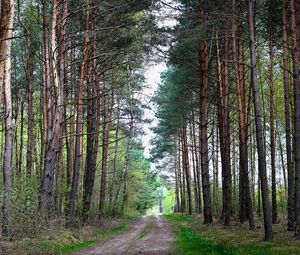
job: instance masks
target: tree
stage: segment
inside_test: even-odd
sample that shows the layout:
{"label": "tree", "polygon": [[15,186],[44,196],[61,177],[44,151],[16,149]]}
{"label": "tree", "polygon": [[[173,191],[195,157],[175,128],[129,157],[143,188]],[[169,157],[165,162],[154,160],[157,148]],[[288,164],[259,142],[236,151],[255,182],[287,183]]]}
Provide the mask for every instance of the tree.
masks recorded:
{"label": "tree", "polygon": [[12,181],[12,151],[13,147],[12,140],[13,138],[12,115],[11,82],[11,47],[12,35],[14,20],[14,0],[1,0],[1,12],[0,21],[1,25],[0,34],[0,89],[1,93],[4,86],[4,94],[5,116],[5,149],[3,161],[3,173],[4,187],[3,194],[2,217],[2,234],[5,239],[9,239],[11,236],[11,231],[10,227],[12,214],[12,203],[11,199]]}
{"label": "tree", "polygon": [[[46,72],[45,79],[46,85],[47,111],[47,134],[46,138],[44,162],[43,176],[41,185],[40,206],[40,210],[45,213],[51,212],[52,202],[53,181],[55,165],[55,159],[56,155],[59,150],[59,141],[61,133],[61,124],[63,119],[64,105],[64,85],[59,78],[58,73],[57,52],[56,54],[57,40],[56,27],[57,27],[59,16],[59,9],[58,1],[54,0],[53,5],[53,9],[51,31],[51,55],[49,55],[47,43],[48,36],[47,33],[47,26],[46,17],[45,15],[43,24],[44,28],[44,46],[45,68]],[[55,106],[54,113],[52,117],[52,107],[53,99],[52,101],[50,75],[53,75],[54,82],[55,98],[54,102]],[[44,16],[46,11],[47,5],[45,1],[43,2]],[[50,71],[50,67],[52,67]]]}
{"label": "tree", "polygon": [[265,229],[265,240],[273,240],[273,235],[271,217],[271,210],[268,191],[267,171],[266,166],[266,154],[264,144],[263,131],[262,127],[261,114],[260,98],[258,90],[257,67],[257,57],[255,45],[256,41],[255,35],[254,14],[254,0],[248,0],[248,16],[249,34],[250,48],[251,70],[252,88],[253,96],[253,100],[255,116],[256,131],[257,149],[259,158],[258,162],[259,166],[259,172],[261,184],[261,188],[263,205],[264,223]]}
{"label": "tree", "polygon": [[294,170],[292,169],[291,142],[291,129],[290,110],[290,106],[289,83],[289,53],[288,46],[287,23],[287,0],[282,0],[282,19],[283,53],[283,64],[284,86],[284,94],[285,102],[284,100],[285,110],[285,124],[286,146],[287,165],[288,177],[288,230],[293,230],[294,224]]}
{"label": "tree", "polygon": [[[207,123],[207,100],[208,78],[208,54],[207,43],[205,39],[202,39],[199,44],[199,54],[200,76],[200,91],[199,95],[200,109],[200,151],[201,159],[202,185],[203,189],[204,215],[204,223],[208,224],[212,222],[211,202],[210,193],[209,167],[208,146]],[[203,6],[200,12],[200,21],[203,21],[205,16],[205,11]],[[204,2],[202,0],[202,5]]]}
{"label": "tree", "polygon": [[70,195],[68,214],[69,219],[74,222],[75,214],[75,206],[77,195],[79,183],[79,175],[80,171],[81,155],[83,124],[83,91],[84,81],[85,81],[89,66],[87,61],[89,57],[90,29],[90,14],[88,9],[86,13],[85,29],[84,42],[83,41],[84,47],[83,58],[80,75],[80,80],[78,85],[77,96],[77,103],[76,134],[74,155],[73,172],[72,187]]}
{"label": "tree", "polygon": [[[235,17],[233,17],[232,30],[232,49],[233,53],[234,69],[235,81],[237,89],[238,114],[239,118],[239,143],[240,185],[240,222],[244,222],[246,215],[249,220],[249,225],[251,229],[254,229],[254,222],[253,217],[252,202],[250,194],[249,178],[248,173],[248,156],[247,141],[248,136],[247,132],[246,113],[245,86],[244,75],[243,54],[242,43],[240,39],[236,40],[236,32],[237,26]],[[239,32],[238,38],[241,38],[242,27],[240,19],[240,3],[238,0],[237,2],[233,1],[233,6],[234,12],[238,18],[238,34]]]}
{"label": "tree", "polygon": [[290,0],[291,22],[291,28],[292,50],[293,76],[294,88],[294,146],[295,168],[295,198],[294,196],[295,201],[294,205],[295,215],[295,235],[300,237],[300,176],[300,100],[299,67],[299,51],[298,38],[296,12],[296,4],[294,0]]}

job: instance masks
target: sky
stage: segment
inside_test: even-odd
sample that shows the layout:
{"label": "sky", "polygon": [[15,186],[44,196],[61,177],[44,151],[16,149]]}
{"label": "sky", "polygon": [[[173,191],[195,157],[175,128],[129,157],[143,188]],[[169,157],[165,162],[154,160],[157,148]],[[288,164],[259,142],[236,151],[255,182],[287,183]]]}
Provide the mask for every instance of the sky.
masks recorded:
{"label": "sky", "polygon": [[[143,94],[148,96],[148,101],[153,96],[158,87],[158,85],[161,81],[160,77],[161,73],[167,70],[166,61],[168,60],[161,60],[161,63],[151,63],[145,67],[145,73],[144,73],[146,80],[144,89]],[[145,150],[145,156],[148,157],[150,156],[151,144],[150,142],[154,135],[150,129],[156,126],[158,122],[155,116],[154,108],[152,104],[147,105],[152,109],[145,110],[144,117],[151,120],[151,124],[144,124],[143,129],[145,133],[143,139],[143,143]],[[157,23],[158,27],[171,27],[175,26],[177,22],[173,17],[175,11],[163,5],[163,7],[157,12],[155,14],[157,18]],[[162,1],[166,3],[171,6],[176,5],[174,0],[166,0]]]}
{"label": "sky", "polygon": [[[155,92],[158,87],[158,85],[161,81],[160,76],[161,73],[167,69],[166,64],[165,62],[160,62],[162,63],[152,65],[147,68],[145,74],[146,82],[143,94],[147,96],[148,100],[147,101],[153,96]],[[145,133],[143,137],[143,143],[145,150],[145,156],[148,157],[150,156],[150,152],[151,146],[150,141],[152,137],[153,139],[154,134],[153,133],[150,129],[156,126],[157,124],[157,119],[155,118],[155,114],[153,104],[149,103],[150,109],[146,109],[144,114],[144,118],[150,119],[152,123],[146,124],[144,124],[143,129]]]}

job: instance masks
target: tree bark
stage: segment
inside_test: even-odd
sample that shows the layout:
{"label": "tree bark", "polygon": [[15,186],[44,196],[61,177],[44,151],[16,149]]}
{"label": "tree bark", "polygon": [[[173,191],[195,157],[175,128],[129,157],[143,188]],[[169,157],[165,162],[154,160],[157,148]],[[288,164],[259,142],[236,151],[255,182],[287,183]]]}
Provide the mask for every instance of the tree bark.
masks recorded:
{"label": "tree bark", "polygon": [[[60,148],[59,143],[61,132],[61,126],[63,118],[64,106],[64,83],[61,83],[58,75],[57,60],[57,56],[56,52],[57,46],[56,44],[57,38],[56,28],[58,23],[58,6],[59,8],[58,0],[53,0],[53,9],[51,33],[51,55],[52,65],[51,63],[55,97],[54,112],[52,107],[51,92],[50,70],[46,72],[46,78],[47,113],[47,134],[45,152],[43,176],[42,181],[42,185],[40,197],[40,210],[46,214],[49,214],[52,208],[53,186],[53,181],[56,157],[56,155]],[[48,66],[46,70],[50,69],[50,65],[47,64],[49,56],[46,49],[46,57],[45,61]],[[45,42],[45,47],[47,50],[47,36],[44,38]],[[45,16],[44,17],[44,30],[46,30],[46,25]],[[44,8],[44,15],[45,15],[45,6],[46,2],[44,0],[43,4]],[[52,118],[52,110],[54,113]],[[47,34],[44,32],[44,36]]]}
{"label": "tree bark", "polygon": [[[129,132],[130,136],[129,134],[128,142],[125,155],[125,160],[121,176],[120,180],[120,184],[122,180],[124,182],[123,193],[123,199],[121,208],[122,212],[123,212],[127,198],[127,178],[129,167],[129,163],[132,146],[132,142],[134,129],[133,116],[131,112],[130,114],[131,118],[130,116]],[[115,217],[117,213],[118,205],[119,200],[121,191],[121,185],[119,185],[119,186],[116,193],[112,210],[112,217]]]}
{"label": "tree bark", "polygon": [[0,31],[0,38],[5,40],[0,40],[0,91],[2,92],[3,84],[4,86],[5,124],[5,146],[3,162],[3,193],[2,216],[2,235],[4,239],[8,240],[11,236],[11,231],[12,205],[11,197],[12,183],[12,151],[13,147],[12,142],[13,137],[12,116],[11,82],[11,47],[12,41],[8,38],[11,38],[13,29],[14,17],[14,0],[1,0],[1,11],[0,22],[1,26]]}
{"label": "tree bark", "polygon": [[275,224],[277,223],[277,202],[276,195],[277,197],[276,190],[276,164],[275,160],[276,158],[275,145],[276,147],[275,138],[275,123],[274,114],[275,110],[274,97],[274,81],[273,77],[274,61],[273,44],[273,40],[272,31],[270,31],[269,44],[270,67],[269,73],[270,99],[270,141],[271,157],[271,161],[272,183],[272,223]]}
{"label": "tree bark", "polygon": [[[109,142],[109,135],[111,127],[112,110],[114,103],[114,93],[112,89],[111,104],[110,106],[105,104],[108,104],[107,95],[103,95],[103,120],[102,141],[102,159],[101,184],[100,191],[99,212],[99,219],[102,220],[104,216],[105,212],[105,208],[107,183],[108,160]],[[104,93],[108,93],[107,92],[104,87]],[[126,178],[125,180],[125,185],[126,183]]]}
{"label": "tree bark", "polygon": [[34,120],[34,116],[33,83],[33,55],[32,57],[33,52],[30,38],[29,36],[26,40],[27,52],[26,74],[27,80],[28,92],[27,90],[28,110],[28,116],[27,137],[27,153],[26,166],[28,175],[30,176],[32,172],[33,168],[34,142],[34,131],[35,125]]}
{"label": "tree bark", "polygon": [[[238,114],[239,122],[239,164],[240,168],[239,175],[239,195],[240,213],[239,211],[240,222],[243,223],[248,217],[249,223],[249,227],[254,230],[254,223],[252,205],[249,183],[248,164],[248,155],[247,140],[248,134],[246,124],[245,87],[244,80],[243,53],[243,51],[241,39],[236,40],[236,29],[237,29],[235,16],[233,17],[232,32],[232,50],[234,66],[234,70],[235,80],[237,91]],[[233,10],[236,15],[238,19],[238,36],[240,39],[242,31],[241,22],[239,17],[240,13],[240,1],[238,0],[237,1],[233,0]]]}
{"label": "tree bark", "polygon": [[248,0],[248,15],[249,35],[250,47],[251,69],[252,88],[253,96],[253,100],[255,117],[256,131],[257,148],[258,152],[259,173],[261,182],[261,186],[263,206],[264,221],[265,235],[265,240],[273,240],[272,220],[271,215],[271,210],[268,191],[267,169],[266,166],[266,155],[264,143],[261,114],[260,98],[258,90],[257,69],[257,56],[255,44],[256,43],[255,36],[254,13],[254,0]]}
{"label": "tree bark", "polygon": [[[200,75],[200,90],[199,97],[200,107],[199,105],[200,111],[200,147],[201,161],[202,183],[203,192],[204,210],[204,223],[207,224],[212,223],[212,214],[211,203],[210,188],[209,165],[208,149],[207,118],[207,101],[208,79],[208,56],[207,43],[205,39],[201,39],[199,46],[199,53]],[[205,15],[204,8],[200,9],[200,19],[203,20]],[[202,0],[202,4],[205,2]]]}
{"label": "tree bark", "polygon": [[[224,67],[222,71],[220,51],[219,44],[218,31],[216,35],[217,55],[217,65],[218,95],[218,112],[219,128],[220,144],[221,152],[222,174],[222,189],[223,193],[222,208],[222,212],[221,219],[224,220],[224,225],[228,227],[230,223],[231,209],[231,176],[230,153],[230,138],[228,102],[229,101],[228,86],[228,70],[227,66],[228,56],[228,40],[226,37],[225,42]],[[223,77],[222,76],[222,72],[224,72]]]}
{"label": "tree bark", "polygon": [[293,73],[294,89],[294,147],[295,169],[295,192],[294,203],[295,209],[294,207],[295,217],[295,235],[300,237],[300,100],[299,67],[299,47],[298,32],[296,13],[296,5],[295,0],[290,0],[291,20],[291,28],[292,50]]}
{"label": "tree bark", "polygon": [[201,179],[200,175],[201,175],[200,171],[199,160],[199,153],[197,141],[198,141],[196,133],[195,114],[193,109],[192,112],[192,133],[193,139],[192,143],[194,148],[195,166],[196,174],[196,182],[198,193],[198,212],[201,213],[202,213],[202,200],[201,183]]}
{"label": "tree bark", "polygon": [[185,172],[185,176],[187,189],[187,196],[188,214],[191,215],[192,215],[192,201],[191,182],[190,170],[189,161],[188,151],[187,138],[187,133],[186,126],[182,127],[181,128],[181,138],[182,144],[181,142],[182,148],[182,153],[183,171]]}
{"label": "tree bark", "polygon": [[83,88],[86,77],[88,70],[89,45],[90,39],[90,14],[87,8],[86,13],[85,25],[84,46],[83,58],[80,75],[80,80],[78,85],[77,98],[77,109],[76,128],[76,132],[75,147],[74,156],[73,171],[72,186],[70,196],[69,206],[68,211],[68,219],[72,225],[74,222],[76,214],[75,209],[79,183],[79,177],[81,161],[82,153],[81,153],[83,125]]}

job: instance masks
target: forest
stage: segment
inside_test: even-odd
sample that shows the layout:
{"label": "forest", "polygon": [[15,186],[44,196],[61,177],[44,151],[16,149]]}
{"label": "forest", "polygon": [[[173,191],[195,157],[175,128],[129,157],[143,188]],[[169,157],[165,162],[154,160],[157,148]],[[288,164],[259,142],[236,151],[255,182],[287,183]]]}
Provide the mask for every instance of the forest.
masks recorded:
{"label": "forest", "polygon": [[[0,254],[78,254],[128,255],[199,254],[268,254],[300,254],[300,73],[299,64],[300,22],[300,2],[295,0],[19,0],[0,0],[0,165],[2,169],[0,180],[1,229]],[[163,66],[165,70],[160,73],[160,82],[154,86],[154,78],[146,74],[150,68]],[[144,141],[151,136],[150,145]]]}

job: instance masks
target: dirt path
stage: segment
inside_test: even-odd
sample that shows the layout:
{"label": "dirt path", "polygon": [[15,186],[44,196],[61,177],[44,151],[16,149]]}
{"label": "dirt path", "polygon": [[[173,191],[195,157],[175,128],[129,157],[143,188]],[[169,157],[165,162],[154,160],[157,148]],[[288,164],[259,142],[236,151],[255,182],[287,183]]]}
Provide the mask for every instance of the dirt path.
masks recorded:
{"label": "dirt path", "polygon": [[150,255],[165,255],[169,254],[172,249],[175,238],[172,228],[169,225],[164,217],[160,216],[148,216],[137,220],[134,224],[123,232],[112,237],[106,239],[93,246],[82,249],[71,254],[74,255],[135,255],[139,254]]}

